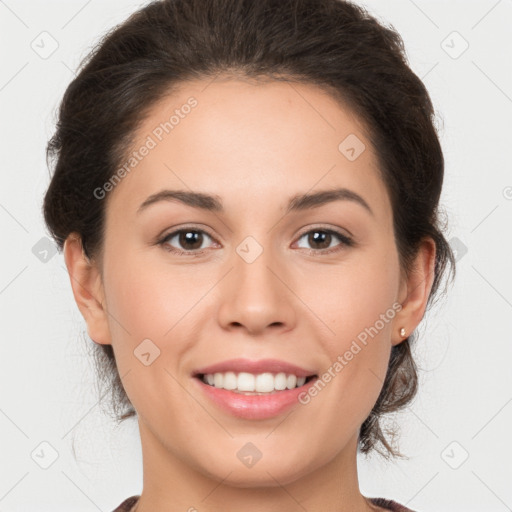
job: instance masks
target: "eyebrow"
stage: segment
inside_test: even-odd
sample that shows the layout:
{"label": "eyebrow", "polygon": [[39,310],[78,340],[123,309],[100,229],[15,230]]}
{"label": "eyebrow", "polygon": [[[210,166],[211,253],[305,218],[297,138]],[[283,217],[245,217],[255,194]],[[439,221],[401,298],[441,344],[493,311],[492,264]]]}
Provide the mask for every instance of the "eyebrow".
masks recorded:
{"label": "eyebrow", "polygon": [[[365,199],[355,192],[346,188],[337,188],[335,189],[325,190],[312,193],[298,194],[290,198],[287,208],[286,213],[306,210],[319,207],[332,202],[340,200],[350,201],[360,205],[365,209],[374,217],[374,213]],[[139,207],[137,213],[139,213],[151,205],[161,201],[178,201],[189,206],[196,208],[214,212],[224,212],[222,201],[219,196],[197,192],[180,190],[163,190],[149,196]]]}

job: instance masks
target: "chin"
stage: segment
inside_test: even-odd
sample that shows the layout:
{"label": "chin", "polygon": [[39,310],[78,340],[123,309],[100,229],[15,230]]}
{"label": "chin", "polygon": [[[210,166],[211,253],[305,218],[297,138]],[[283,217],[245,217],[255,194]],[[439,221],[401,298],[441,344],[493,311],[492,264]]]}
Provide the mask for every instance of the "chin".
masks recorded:
{"label": "chin", "polygon": [[245,467],[242,463],[236,464],[223,465],[221,471],[216,467],[213,473],[204,468],[203,470],[209,477],[221,482],[225,485],[237,488],[247,488],[278,487],[292,483],[298,479],[307,475],[312,469],[314,465],[304,465],[304,459],[299,466],[296,460],[286,460],[282,457],[276,457],[277,460],[268,460],[264,462],[263,457],[251,467]]}

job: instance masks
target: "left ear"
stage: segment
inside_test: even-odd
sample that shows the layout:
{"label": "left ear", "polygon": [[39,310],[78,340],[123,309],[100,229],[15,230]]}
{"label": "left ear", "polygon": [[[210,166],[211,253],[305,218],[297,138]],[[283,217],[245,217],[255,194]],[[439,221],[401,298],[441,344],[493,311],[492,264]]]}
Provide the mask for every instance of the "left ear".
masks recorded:
{"label": "left ear", "polygon": [[[434,271],[435,267],[436,247],[434,240],[430,237],[423,239],[409,275],[402,282],[400,288],[400,303],[403,307],[395,317],[394,331],[392,337],[392,345],[397,345],[409,336],[416,328],[422,319],[424,315],[428,299],[433,283],[435,275]],[[400,336],[399,332],[402,327],[405,329],[406,333],[405,337]]]}

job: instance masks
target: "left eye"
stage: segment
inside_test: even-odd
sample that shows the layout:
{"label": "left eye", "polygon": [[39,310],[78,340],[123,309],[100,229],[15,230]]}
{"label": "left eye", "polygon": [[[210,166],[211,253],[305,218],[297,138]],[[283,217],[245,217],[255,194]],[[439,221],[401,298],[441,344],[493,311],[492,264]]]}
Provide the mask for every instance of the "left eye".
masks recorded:
{"label": "left eye", "polygon": [[299,241],[307,236],[307,242],[313,246],[317,245],[317,247],[313,247],[313,250],[320,251],[331,248],[331,243],[333,240],[333,236],[342,242],[337,245],[344,245],[348,246],[352,245],[352,240],[348,237],[337,232],[333,230],[317,228],[309,231],[303,234],[299,239]]}

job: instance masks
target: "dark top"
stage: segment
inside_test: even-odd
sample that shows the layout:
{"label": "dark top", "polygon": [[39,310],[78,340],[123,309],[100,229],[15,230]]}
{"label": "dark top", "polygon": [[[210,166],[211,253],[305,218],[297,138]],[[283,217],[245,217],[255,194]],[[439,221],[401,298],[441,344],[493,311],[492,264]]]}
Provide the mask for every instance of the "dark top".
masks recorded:
{"label": "dark top", "polygon": [[[389,510],[392,512],[415,512],[410,509],[394,501],[388,499],[382,498],[368,498],[372,504]],[[121,503],[113,512],[130,512],[140,497],[140,495],[134,495]]]}

